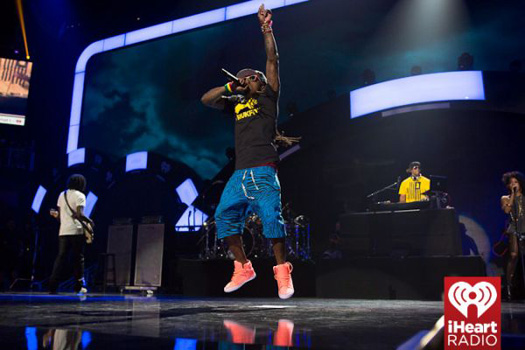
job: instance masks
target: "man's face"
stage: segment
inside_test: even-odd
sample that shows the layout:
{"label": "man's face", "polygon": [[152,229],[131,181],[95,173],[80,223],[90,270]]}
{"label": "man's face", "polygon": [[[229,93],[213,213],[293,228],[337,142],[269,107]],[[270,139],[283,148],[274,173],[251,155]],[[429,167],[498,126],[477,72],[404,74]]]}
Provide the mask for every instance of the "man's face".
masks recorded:
{"label": "man's face", "polygon": [[417,165],[416,165],[411,168],[411,175],[414,176],[419,176],[421,172],[420,171],[420,167]]}
{"label": "man's face", "polygon": [[246,84],[249,88],[250,92],[256,92],[261,90],[263,84],[262,83],[259,76],[256,74],[254,75],[252,75],[245,78],[245,82]]}

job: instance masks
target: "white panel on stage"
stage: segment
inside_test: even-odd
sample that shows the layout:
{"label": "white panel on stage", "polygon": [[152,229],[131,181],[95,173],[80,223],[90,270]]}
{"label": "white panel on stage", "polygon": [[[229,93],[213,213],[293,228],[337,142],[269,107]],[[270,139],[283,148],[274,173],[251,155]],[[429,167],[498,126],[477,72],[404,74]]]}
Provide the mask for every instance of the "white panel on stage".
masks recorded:
{"label": "white panel on stage", "polygon": [[131,258],[133,235],[133,225],[113,225],[108,227],[108,233],[107,252],[111,254],[115,254],[115,260],[116,282],[117,286],[126,286],[130,285]]}
{"label": "white panel on stage", "polygon": [[165,224],[142,224],[138,226],[137,243],[135,269],[134,286],[161,286],[162,278],[162,268],[164,244],[164,238]]}

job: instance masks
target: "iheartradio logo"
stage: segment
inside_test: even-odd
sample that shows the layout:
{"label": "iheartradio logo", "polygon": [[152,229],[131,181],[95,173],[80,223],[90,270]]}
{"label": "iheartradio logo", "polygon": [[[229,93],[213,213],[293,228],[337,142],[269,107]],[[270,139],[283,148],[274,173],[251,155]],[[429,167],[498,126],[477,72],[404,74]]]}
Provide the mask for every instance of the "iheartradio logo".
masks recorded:
{"label": "iheartradio logo", "polygon": [[477,317],[479,318],[496,302],[498,295],[496,288],[491,284],[487,282],[480,282],[472,286],[468,283],[464,282],[458,282],[450,287],[448,294],[448,298],[451,304],[467,318],[468,318],[468,307],[475,304],[477,308]]}
{"label": "iheartradio logo", "polygon": [[501,350],[501,302],[499,291],[501,282],[499,277],[445,277],[445,350]]}

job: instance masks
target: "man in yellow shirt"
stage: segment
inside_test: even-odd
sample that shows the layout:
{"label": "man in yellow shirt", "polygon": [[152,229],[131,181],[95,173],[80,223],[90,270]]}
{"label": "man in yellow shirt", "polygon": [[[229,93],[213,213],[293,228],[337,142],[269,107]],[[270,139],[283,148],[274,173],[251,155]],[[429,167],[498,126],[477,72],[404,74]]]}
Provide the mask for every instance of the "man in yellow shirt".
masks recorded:
{"label": "man in yellow shirt", "polygon": [[430,180],[421,174],[421,163],[416,161],[410,163],[409,167],[406,171],[411,175],[401,183],[399,190],[399,203],[408,203],[418,201],[425,201],[429,200],[428,196],[425,193],[430,190]]}

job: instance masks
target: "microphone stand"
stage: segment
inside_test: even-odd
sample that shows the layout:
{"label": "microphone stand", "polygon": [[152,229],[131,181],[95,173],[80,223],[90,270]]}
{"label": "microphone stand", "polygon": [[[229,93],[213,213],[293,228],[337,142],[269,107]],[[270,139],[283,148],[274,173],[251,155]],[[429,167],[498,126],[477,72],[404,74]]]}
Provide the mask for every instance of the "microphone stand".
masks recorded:
{"label": "microphone stand", "polygon": [[394,183],[387,186],[372,193],[366,196],[367,199],[370,198],[374,197],[379,194],[385,191],[390,190],[395,190],[395,188],[399,185],[400,181],[399,180],[395,182]]}

